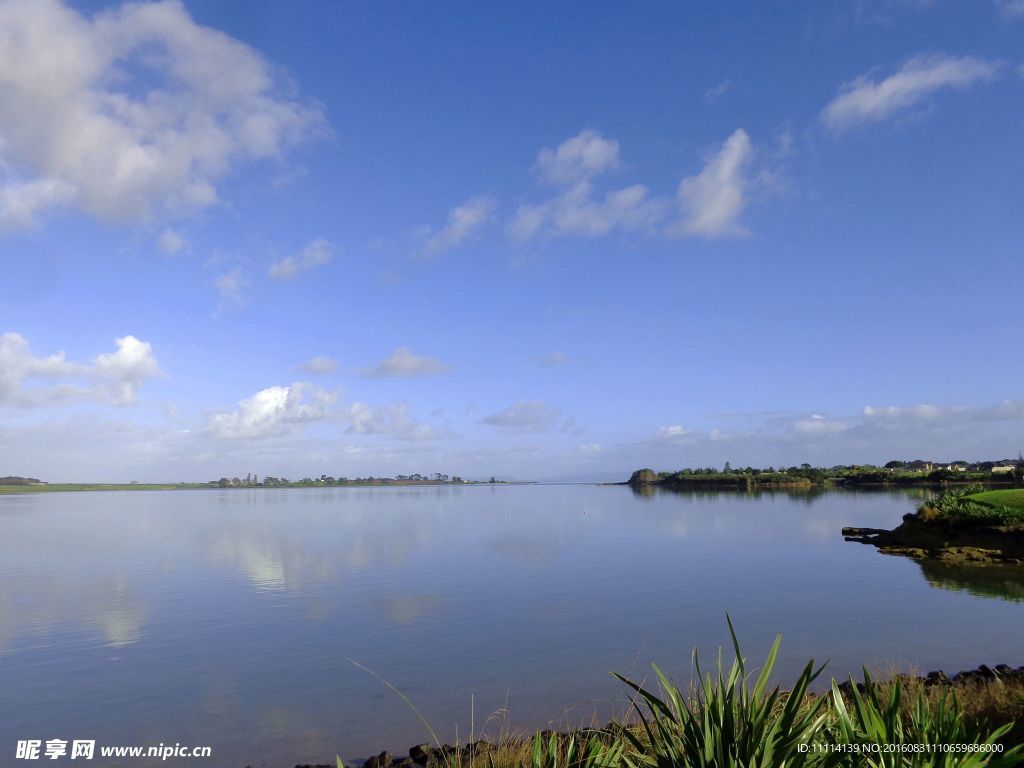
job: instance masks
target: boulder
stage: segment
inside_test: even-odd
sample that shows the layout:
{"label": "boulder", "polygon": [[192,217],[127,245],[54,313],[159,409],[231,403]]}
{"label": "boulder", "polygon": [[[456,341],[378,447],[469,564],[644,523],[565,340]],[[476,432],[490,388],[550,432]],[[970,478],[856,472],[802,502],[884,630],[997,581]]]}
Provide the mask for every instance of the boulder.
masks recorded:
{"label": "boulder", "polygon": [[434,747],[428,743],[413,746],[409,751],[409,758],[415,763],[419,765],[425,766],[434,750]]}

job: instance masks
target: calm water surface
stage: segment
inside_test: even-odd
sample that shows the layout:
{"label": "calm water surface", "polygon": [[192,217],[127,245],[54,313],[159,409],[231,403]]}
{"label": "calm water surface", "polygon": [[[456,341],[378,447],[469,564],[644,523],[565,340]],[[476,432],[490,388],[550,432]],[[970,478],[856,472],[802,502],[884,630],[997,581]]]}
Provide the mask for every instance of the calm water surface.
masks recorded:
{"label": "calm water surface", "polygon": [[504,708],[513,726],[528,728],[605,718],[625,708],[624,692],[609,671],[645,676],[652,660],[687,680],[690,650],[699,644],[709,662],[718,646],[729,642],[723,612],[729,609],[750,659],[761,658],[777,631],[785,635],[779,676],[786,681],[810,657],[829,659],[832,675],[843,676],[863,664],[954,671],[984,663],[1024,664],[1024,584],[1016,572],[930,567],[842,541],[841,526],[892,527],[915,503],[906,493],[636,495],[625,487],[575,486],[454,487],[128,492],[0,496],[0,765],[12,764],[17,739],[92,738],[99,744],[192,744],[213,746],[213,760],[167,761],[176,765],[271,766],[362,757],[386,747],[396,752],[427,739],[425,728],[397,695],[350,660],[378,672],[405,692],[447,740],[468,737],[471,723],[494,736]]}

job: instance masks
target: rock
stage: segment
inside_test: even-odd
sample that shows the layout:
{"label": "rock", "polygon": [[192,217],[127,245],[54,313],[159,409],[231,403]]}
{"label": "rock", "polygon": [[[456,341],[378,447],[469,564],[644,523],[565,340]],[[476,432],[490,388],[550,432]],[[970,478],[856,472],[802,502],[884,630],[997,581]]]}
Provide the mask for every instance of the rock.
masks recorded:
{"label": "rock", "polygon": [[656,473],[650,469],[641,469],[633,472],[628,482],[629,485],[639,485],[657,483],[658,477]]}
{"label": "rock", "polygon": [[941,685],[945,686],[950,684],[951,682],[947,675],[941,670],[937,670],[928,673],[925,679],[924,684],[927,688],[936,685]]}
{"label": "rock", "polygon": [[872,528],[852,527],[847,526],[842,528],[842,536],[852,536],[850,537],[870,536],[889,533],[889,531],[885,529]]}
{"label": "rock", "polygon": [[377,755],[369,758],[364,764],[364,768],[389,768],[392,762],[392,757],[391,753],[385,751]]}
{"label": "rock", "polygon": [[413,746],[409,751],[409,758],[416,764],[425,766],[434,750],[433,746],[428,743]]}

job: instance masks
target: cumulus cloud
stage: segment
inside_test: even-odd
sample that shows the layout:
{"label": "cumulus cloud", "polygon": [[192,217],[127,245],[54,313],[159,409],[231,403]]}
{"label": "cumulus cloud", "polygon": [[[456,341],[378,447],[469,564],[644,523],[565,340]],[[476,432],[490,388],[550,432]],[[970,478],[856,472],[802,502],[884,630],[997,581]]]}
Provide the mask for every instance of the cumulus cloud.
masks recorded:
{"label": "cumulus cloud", "polygon": [[[765,167],[751,172],[755,151],[745,130],[737,129],[722,145],[698,174],[681,179],[675,202],[666,197],[653,195],[645,185],[636,184],[602,193],[596,189],[594,178],[603,171],[618,165],[618,144],[586,131],[562,144],[557,150],[543,150],[538,165],[546,180],[562,187],[562,191],[543,202],[520,204],[506,229],[512,238],[524,241],[539,235],[555,236],[574,235],[589,237],[603,236],[615,231],[667,235],[673,237],[726,237],[746,234],[739,219],[748,203],[752,187],[768,188],[778,173],[777,169]],[[673,209],[678,210],[678,216],[672,217]]]}
{"label": "cumulus cloud", "polygon": [[964,91],[976,84],[993,80],[998,75],[999,65],[976,57],[968,56],[957,57],[939,54],[912,57],[894,74],[877,82],[866,75],[842,85],[839,94],[822,110],[821,119],[832,131],[840,132],[860,124],[878,122],[918,105],[937,92],[946,89]]}
{"label": "cumulus cloud", "polygon": [[[43,179],[25,182],[9,177],[0,180],[0,230],[9,230],[26,228],[34,224],[38,213],[55,205],[71,201],[74,197],[74,188],[69,184],[57,179]],[[4,137],[0,131],[0,141]]]}
{"label": "cumulus cloud", "polygon": [[537,234],[599,236],[618,228],[627,230],[650,228],[662,213],[663,207],[660,202],[652,199],[646,186],[638,184],[600,194],[595,192],[593,181],[595,177],[620,165],[618,141],[603,138],[597,131],[587,129],[561,143],[556,149],[545,148],[540,151],[535,168],[545,182],[564,188],[561,193],[540,203],[520,205],[508,227],[509,234],[518,240],[526,240]]}
{"label": "cumulus cloud", "polygon": [[670,227],[670,233],[678,235],[693,235],[711,238],[743,235],[745,231],[738,220],[747,203],[747,188],[749,184],[748,167],[754,154],[749,135],[739,128],[723,144],[719,150],[708,162],[699,174],[685,178],[680,183],[677,195],[681,218]]}
{"label": "cumulus cloud", "polygon": [[313,374],[321,375],[331,373],[337,370],[339,364],[336,359],[326,356],[316,356],[301,364],[299,368],[304,371]]}
{"label": "cumulus cloud", "polygon": [[94,360],[90,373],[101,389],[105,390],[109,401],[119,405],[126,405],[136,401],[139,389],[147,380],[163,375],[152,353],[151,345],[130,335],[115,340],[117,350],[112,353],[99,354]]}
{"label": "cumulus cloud", "polygon": [[424,252],[428,254],[437,254],[459,246],[477,231],[495,211],[497,204],[493,198],[486,196],[477,196],[454,208],[449,212],[447,224],[444,228],[430,236],[424,247]]}
{"label": "cumulus cloud", "polygon": [[0,406],[25,408],[88,400],[117,405],[128,405],[137,401],[139,389],[149,380],[163,375],[152,353],[151,345],[130,335],[115,339],[116,351],[98,355],[90,363],[76,364],[67,361],[62,351],[45,357],[37,357],[32,353],[28,340],[18,333],[8,332],[0,336]]}
{"label": "cumulus cloud", "polygon": [[600,199],[596,199],[590,181],[580,181],[560,195],[539,204],[527,204],[519,207],[508,230],[516,239],[525,240],[541,232],[556,235],[578,235],[594,237],[604,235],[615,229],[632,230],[651,229],[661,215],[664,208],[662,202],[651,199],[648,188],[639,184],[608,192]]}
{"label": "cumulus cloud", "polygon": [[364,372],[364,376],[375,377],[403,378],[444,374],[450,370],[450,366],[436,358],[417,355],[405,347],[399,347],[390,355],[373,368]]}
{"label": "cumulus cloud", "polygon": [[257,439],[277,437],[293,433],[301,425],[324,420],[330,417],[337,394],[306,382],[298,382],[287,386],[274,386],[266,388],[239,402],[235,410],[216,413],[211,416],[206,427],[206,432],[215,437],[227,439]]}
{"label": "cumulus cloud", "polygon": [[535,168],[543,180],[555,185],[571,185],[588,179],[620,166],[618,141],[603,138],[596,130],[584,129],[576,136],[564,141],[555,149],[545,148],[539,152]]}
{"label": "cumulus cloud", "polygon": [[344,414],[350,421],[347,432],[362,435],[381,435],[409,441],[423,441],[436,439],[439,435],[435,429],[428,425],[420,422],[409,415],[407,405],[403,403],[381,406],[375,406],[357,402],[347,407]]}
{"label": "cumulus cloud", "polygon": [[322,239],[316,239],[307,244],[302,251],[298,254],[284,258],[274,263],[268,270],[268,274],[271,278],[279,280],[290,280],[301,273],[329,263],[333,257],[334,247],[329,241]]}
{"label": "cumulus cloud", "polygon": [[40,212],[65,203],[109,222],[129,222],[188,212],[218,202],[217,182],[245,159],[279,158],[287,148],[326,127],[320,107],[279,95],[270,67],[257,51],[216,30],[195,23],[181,2],[130,3],[88,17],[59,0],[8,0],[0,5],[0,208],[0,227],[30,226]]}
{"label": "cumulus cloud", "polygon": [[504,432],[519,433],[538,433],[554,431],[558,427],[561,417],[560,410],[542,401],[533,400],[531,401],[519,401],[482,419],[482,423],[495,427]]}

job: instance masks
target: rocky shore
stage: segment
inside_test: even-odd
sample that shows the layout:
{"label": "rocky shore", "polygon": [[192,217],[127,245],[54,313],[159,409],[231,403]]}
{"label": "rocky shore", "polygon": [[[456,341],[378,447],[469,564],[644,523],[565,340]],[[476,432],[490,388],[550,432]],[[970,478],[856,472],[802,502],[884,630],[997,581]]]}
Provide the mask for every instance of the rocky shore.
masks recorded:
{"label": "rocky shore", "polygon": [[930,558],[949,562],[978,563],[1024,564],[1024,529],[1019,525],[976,525],[923,520],[916,513],[904,516],[902,524],[892,530],[869,528],[843,527],[842,533],[846,541],[875,545],[881,553],[905,556],[918,559]]}

